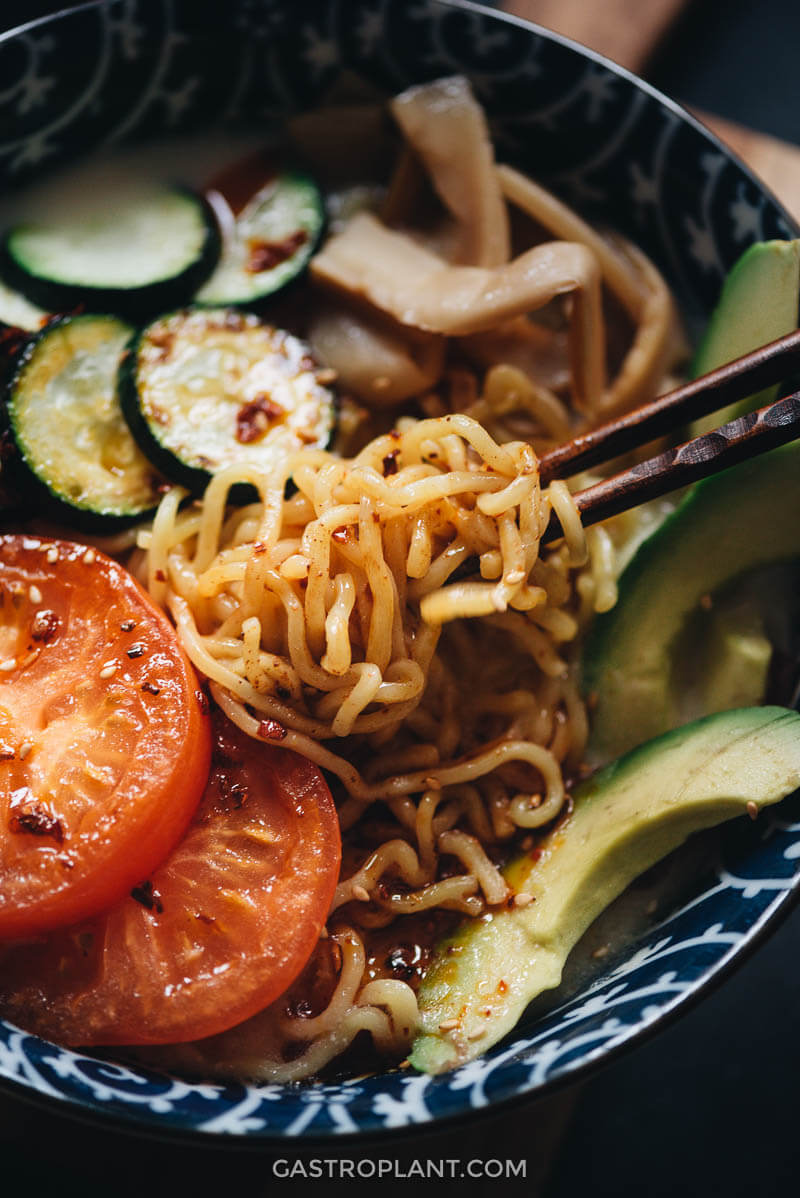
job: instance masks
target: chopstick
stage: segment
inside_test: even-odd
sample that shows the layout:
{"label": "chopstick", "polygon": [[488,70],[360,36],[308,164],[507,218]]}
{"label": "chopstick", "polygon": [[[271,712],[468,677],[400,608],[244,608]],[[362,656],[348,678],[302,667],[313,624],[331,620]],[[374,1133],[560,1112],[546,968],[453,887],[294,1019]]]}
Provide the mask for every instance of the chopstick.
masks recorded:
{"label": "chopstick", "polygon": [[[800,391],[785,397],[573,494],[583,525],[597,523],[630,508],[663,495],[800,437]],[[540,459],[540,471],[543,483],[610,459],[648,441],[683,422],[704,415],[777,382],[800,363],[800,329],[682,387],[629,414],[563,445]],[[553,512],[542,540],[545,544],[564,535],[558,519]]]}
{"label": "chopstick", "polygon": [[571,440],[542,456],[539,466],[542,485],[604,462],[640,446],[691,421],[704,416],[780,382],[800,366],[800,330],[796,330],[688,383],[617,419]]}

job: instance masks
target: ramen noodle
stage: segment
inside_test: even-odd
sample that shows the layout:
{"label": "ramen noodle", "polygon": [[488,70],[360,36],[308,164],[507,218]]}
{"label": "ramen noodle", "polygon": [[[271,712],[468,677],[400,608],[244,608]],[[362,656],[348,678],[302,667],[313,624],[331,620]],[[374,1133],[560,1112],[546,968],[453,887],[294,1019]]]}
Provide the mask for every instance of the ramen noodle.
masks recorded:
{"label": "ramen noodle", "polygon": [[[362,187],[334,197],[330,235],[312,260],[303,328],[320,363],[336,373],[342,399],[337,443],[329,450],[301,448],[269,478],[242,464],[225,467],[193,503],[179,487],[166,493],[151,526],[139,531],[132,566],[174,620],[181,642],[222,710],[247,734],[301,752],[325,771],[337,801],[344,842],[342,872],[326,927],[311,961],[287,994],[263,1013],[209,1041],[146,1050],[147,1059],[199,1073],[291,1081],[319,1073],[359,1038],[367,1038],[380,1058],[398,1061],[407,1053],[417,1024],[416,991],[438,935],[455,921],[514,901],[501,871],[502,861],[563,811],[569,778],[580,771],[588,717],[576,680],[576,646],[587,619],[614,604],[618,538],[626,535],[626,518],[585,532],[566,483],[541,484],[537,462],[542,451],[665,390],[686,349],[672,299],[657,269],[625,239],[599,232],[522,173],[496,163],[484,115],[464,79],[450,79],[412,89],[391,103],[404,143],[387,190]],[[565,534],[552,548],[540,544],[553,512]],[[229,495],[249,485],[252,501],[234,506]]]}

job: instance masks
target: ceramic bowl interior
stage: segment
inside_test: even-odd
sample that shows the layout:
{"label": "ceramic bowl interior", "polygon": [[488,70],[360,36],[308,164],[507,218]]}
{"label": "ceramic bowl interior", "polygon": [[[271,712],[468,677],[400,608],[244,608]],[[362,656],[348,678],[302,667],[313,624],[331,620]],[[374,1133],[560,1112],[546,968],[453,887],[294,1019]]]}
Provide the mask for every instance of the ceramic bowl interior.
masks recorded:
{"label": "ceramic bowl interior", "polygon": [[[104,0],[32,25],[0,38],[0,187],[9,190],[94,147],[241,122],[274,129],[292,112],[324,104],[350,79],[391,94],[412,83],[458,72],[468,76],[490,116],[499,156],[523,168],[590,217],[619,228],[643,246],[665,271],[693,323],[708,315],[726,271],[751,241],[798,235],[787,215],[741,164],[678,107],[622,70],[554,36],[457,0],[308,0],[291,6],[278,0]],[[661,1022],[724,971],[783,909],[800,880],[800,806],[795,798],[753,824],[743,820],[692,843],[632,888],[589,932],[574,955],[561,989],[537,1002],[513,1034],[481,1059],[433,1079],[398,1070],[355,1080],[298,1086],[197,1085],[59,1048],[0,1022],[0,1078],[16,1091],[55,1099],[69,1108],[113,1118],[128,1127],[265,1140],[379,1131],[435,1121],[538,1092],[600,1060]]]}

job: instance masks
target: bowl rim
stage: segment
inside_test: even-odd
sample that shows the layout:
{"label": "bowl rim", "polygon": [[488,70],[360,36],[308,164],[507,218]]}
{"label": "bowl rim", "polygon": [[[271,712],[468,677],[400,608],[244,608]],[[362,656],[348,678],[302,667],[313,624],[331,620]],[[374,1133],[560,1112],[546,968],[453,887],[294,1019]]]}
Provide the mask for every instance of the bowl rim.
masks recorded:
{"label": "bowl rim", "polygon": [[[212,1151],[232,1147],[253,1152],[324,1147],[331,1153],[363,1139],[372,1143],[425,1138],[506,1110],[513,1104],[533,1104],[578,1081],[582,1081],[669,1026],[716,989],[763,944],[766,939],[788,916],[800,900],[800,869],[782,891],[732,946],[693,984],[661,1007],[655,1019],[642,1020],[542,1081],[522,1085],[499,1097],[492,1096],[483,1106],[474,1106],[467,1100],[449,1110],[426,1111],[425,1120],[391,1127],[377,1125],[340,1130],[328,1127],[321,1131],[312,1127],[295,1136],[278,1127],[267,1126],[254,1132],[223,1132],[176,1122],[171,1115],[161,1116],[147,1107],[128,1106],[107,1111],[99,1099],[76,1094],[51,1094],[23,1080],[0,1075],[0,1093],[80,1123],[182,1146],[202,1146]],[[589,47],[523,17],[471,0],[426,0],[431,7],[466,12],[535,34],[538,38],[563,47],[628,83],[696,132],[738,170],[772,206],[794,236],[800,237],[800,219],[794,217],[745,161],[691,111],[634,72]],[[69,17],[111,7],[116,0],[85,0],[78,4],[26,21],[0,32],[0,46],[38,28],[52,26]],[[389,0],[389,5],[402,5],[406,0]],[[309,1089],[314,1082],[298,1084]]]}

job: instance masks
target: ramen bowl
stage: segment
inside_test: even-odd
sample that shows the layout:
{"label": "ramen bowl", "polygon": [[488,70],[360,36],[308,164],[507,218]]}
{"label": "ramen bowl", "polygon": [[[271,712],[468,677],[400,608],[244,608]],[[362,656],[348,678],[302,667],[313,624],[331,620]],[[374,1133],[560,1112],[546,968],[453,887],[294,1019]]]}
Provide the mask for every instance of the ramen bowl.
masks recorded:
{"label": "ramen bowl", "polygon": [[[789,217],[744,166],[682,109],[627,72],[548,32],[458,0],[317,0],[294,6],[271,0],[228,0],[199,6],[155,0],[125,4],[108,0],[24,26],[1,37],[0,174],[4,190],[34,180],[88,150],[176,133],[255,124],[267,131],[298,111],[323,106],[346,79],[389,95],[415,83],[459,72],[468,77],[489,115],[498,156],[527,171],[591,219],[614,225],[649,252],[671,281],[691,327],[707,318],[726,273],[750,242],[798,235]],[[20,1096],[48,1098],[69,1112],[100,1115],[132,1129],[237,1138],[268,1144],[421,1126],[532,1095],[580,1075],[657,1027],[724,974],[779,916],[800,884],[800,805],[795,796],[754,824],[743,820],[693,842],[622,897],[588,933],[574,955],[561,988],[536,1003],[511,1035],[476,1061],[434,1078],[400,1068],[351,1079],[289,1085],[201,1084],[47,1043],[7,1023],[0,1023],[0,1082]]]}

